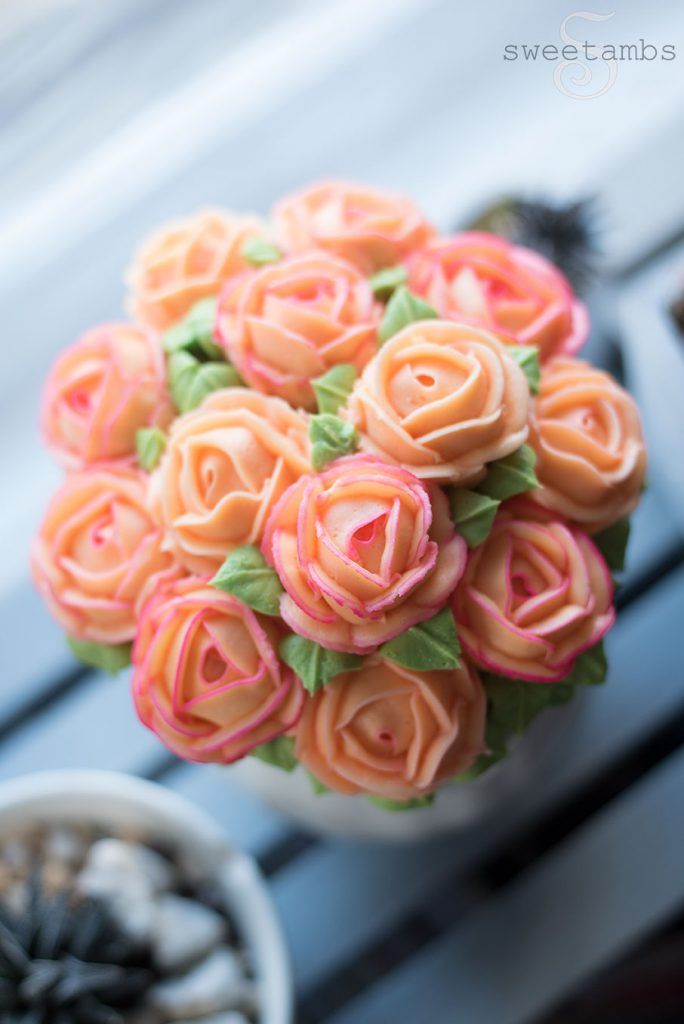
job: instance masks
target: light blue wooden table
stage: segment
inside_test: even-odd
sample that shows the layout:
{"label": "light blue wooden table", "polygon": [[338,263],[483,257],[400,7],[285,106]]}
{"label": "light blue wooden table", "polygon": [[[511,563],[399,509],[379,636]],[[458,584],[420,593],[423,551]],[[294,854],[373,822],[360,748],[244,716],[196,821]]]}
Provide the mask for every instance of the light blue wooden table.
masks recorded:
{"label": "light blue wooden table", "polygon": [[[212,812],[238,842],[256,854],[268,876],[292,945],[302,1024],[455,1024],[521,1024],[541,1018],[581,985],[653,933],[684,907],[684,665],[680,647],[684,607],[684,540],[666,493],[652,486],[636,516],[620,621],[610,637],[611,679],[586,699],[568,737],[565,757],[497,816],[462,834],[418,846],[368,846],[307,836],[236,787],[228,773],[176,763],[135,720],[125,678],[112,680],[75,666],[26,578],[26,547],[56,475],[40,448],[35,427],[38,388],[51,356],[91,323],[119,315],[122,269],[137,238],[158,220],[213,202],[265,210],[279,192],[320,174],[348,175],[411,191],[438,222],[449,228],[487,197],[519,187],[556,196],[597,195],[602,212],[608,277],[589,299],[600,328],[591,353],[607,354],[598,337],[619,342],[618,308],[629,309],[627,330],[640,331],[640,310],[666,302],[651,269],[659,258],[684,267],[682,67],[622,68],[609,94],[587,103],[556,91],[549,66],[502,66],[505,43],[557,39],[563,4],[493,3],[490,11],[444,0],[337,0],[328,4],[160,0],[65,4],[39,16],[31,3],[0,6],[0,183],[0,279],[4,351],[0,381],[0,566],[0,779],[50,767],[108,767],[156,778]],[[622,5],[600,38],[682,40],[684,10],[674,3]]]}

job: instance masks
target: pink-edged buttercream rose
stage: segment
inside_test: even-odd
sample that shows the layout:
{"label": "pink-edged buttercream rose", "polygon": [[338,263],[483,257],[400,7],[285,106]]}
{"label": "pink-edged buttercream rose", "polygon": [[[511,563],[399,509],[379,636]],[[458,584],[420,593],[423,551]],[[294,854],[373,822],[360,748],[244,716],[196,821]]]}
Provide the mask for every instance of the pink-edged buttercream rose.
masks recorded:
{"label": "pink-edged buttercream rose", "polygon": [[42,428],[47,445],[67,468],[77,468],[93,463],[134,457],[137,429],[154,426],[165,428],[173,417],[173,409],[166,386],[164,361],[159,339],[146,329],[128,323],[111,323],[93,328],[61,354],[52,366],[44,392],[42,410]]}
{"label": "pink-edged buttercream rose", "polygon": [[638,503],[644,483],[647,459],[638,409],[633,399],[608,373],[580,360],[558,357],[543,368],[539,392],[533,403],[530,425],[530,442],[537,455],[536,472],[540,485],[532,494],[534,500],[580,524],[589,532],[599,531],[632,512]]}
{"label": "pink-edged buttercream rose", "polygon": [[171,556],[162,550],[162,534],[147,509],[147,476],[140,471],[115,465],[90,468],[69,476],[52,499],[32,549],[32,569],[35,582],[51,613],[67,634],[81,640],[110,644],[124,643],[133,639],[140,609],[150,593],[160,582],[175,577],[179,571]]}
{"label": "pink-edged buttercream rose", "polygon": [[504,457],[519,448],[526,441],[529,389],[525,374],[495,335],[480,329],[447,321],[416,321],[388,340],[366,367],[351,393],[344,415],[358,428],[362,449],[408,469],[418,477],[444,483],[472,483],[484,475],[486,463]]}
{"label": "pink-edged buttercream rose", "polygon": [[241,253],[246,240],[266,236],[268,230],[258,217],[219,210],[208,210],[163,226],[146,240],[135,254],[126,275],[129,292],[129,305],[137,320],[155,329],[165,330],[184,317],[198,300],[216,295],[227,280],[250,266]]}
{"label": "pink-edged buttercream rose", "polygon": [[310,382],[338,363],[352,364],[360,371],[375,351],[381,310],[367,281],[351,263],[319,251],[290,257],[245,274],[228,284],[222,293],[217,314],[217,337],[243,378],[252,388],[284,398],[293,405],[311,409],[316,407],[315,395]]}
{"label": "pink-edged buttercream rose", "polygon": [[210,586],[206,578],[188,577],[156,592],[143,609],[133,653],[133,694],[139,717],[176,755],[190,761],[228,763],[282,734],[297,722],[305,694],[293,672],[281,663],[276,652],[281,630],[275,622],[259,616],[235,598]]}
{"label": "pink-edged buttercream rose", "polygon": [[400,262],[434,235],[435,230],[422,213],[411,201],[401,195],[347,182],[328,181],[309,186],[280,200],[273,210],[274,231],[279,242],[286,251],[297,252],[311,248],[319,248],[340,256],[355,264],[366,275],[379,269]]}
{"label": "pink-edged buttercream rose", "polygon": [[274,566],[286,591],[281,599],[281,616],[294,631],[333,650],[364,654],[412,626],[436,614],[444,606],[464,570],[466,551],[463,539],[455,533],[444,493],[436,486],[428,487],[411,473],[363,454],[339,459],[321,474],[303,476],[287,490],[271,513],[262,544],[264,554]]}
{"label": "pink-edged buttercream rose", "polygon": [[487,699],[476,671],[464,663],[454,670],[422,672],[411,670],[374,655],[357,671],[338,676],[307,700],[296,731],[295,755],[317,779],[332,790],[348,795],[361,792],[395,800],[410,800],[430,794],[438,786],[468,769],[483,750]]}
{"label": "pink-edged buttercream rose", "polygon": [[301,475],[310,471],[308,424],[305,416],[280,399],[241,388],[228,388],[211,393],[198,408],[177,418],[171,429],[165,453],[150,481],[150,506],[165,531],[165,546],[172,551],[176,560],[194,573],[216,572],[232,549],[243,545],[260,543],[268,514],[279,497]]}
{"label": "pink-edged buttercream rose", "polygon": [[507,676],[543,683],[561,680],[571,671],[578,656],[601,639],[614,622],[613,583],[603,557],[588,535],[526,499],[502,505],[488,539],[470,554],[466,571],[455,595],[453,607],[461,645],[479,666]]}
{"label": "pink-edged buttercream rose", "polygon": [[587,311],[561,273],[541,255],[497,236],[483,232],[466,232],[434,240],[408,260],[409,288],[429,302],[442,316],[491,330],[508,343],[518,345],[537,345],[542,362],[558,354],[573,354],[586,342],[589,327]]}

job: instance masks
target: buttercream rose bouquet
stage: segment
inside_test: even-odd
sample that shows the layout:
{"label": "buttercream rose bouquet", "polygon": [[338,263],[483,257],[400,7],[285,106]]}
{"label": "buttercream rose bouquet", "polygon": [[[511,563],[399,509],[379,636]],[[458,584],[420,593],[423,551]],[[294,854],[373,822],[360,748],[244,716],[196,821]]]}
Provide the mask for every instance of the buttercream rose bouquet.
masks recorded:
{"label": "buttercream rose bouquet", "polygon": [[608,374],[577,358],[589,328],[586,311],[558,270],[540,256],[494,235],[474,231],[442,238],[413,204],[401,197],[343,183],[324,183],[279,201],[269,222],[221,211],[201,214],[163,229],[135,255],[128,276],[130,321],[95,327],[58,358],[48,377],[43,408],[44,438],[67,471],[33,546],[34,579],[79,658],[113,670],[132,662],[133,697],[140,718],[173,752],[192,761],[227,763],[251,754],[289,771],[302,764],[318,789],[366,796],[391,808],[425,806],[442,784],[472,780],[506,755],[510,743],[542,709],[568,702],[579,687],[603,682],[607,667],[602,641],[615,620],[613,575],[622,569],[630,519],[642,491],[646,459],[637,409],[629,395]]}

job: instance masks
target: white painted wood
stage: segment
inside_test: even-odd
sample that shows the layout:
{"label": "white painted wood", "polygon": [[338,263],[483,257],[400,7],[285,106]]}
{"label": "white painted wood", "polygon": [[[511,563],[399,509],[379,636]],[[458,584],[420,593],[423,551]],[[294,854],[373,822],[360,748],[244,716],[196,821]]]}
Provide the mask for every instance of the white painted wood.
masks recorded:
{"label": "white painted wood", "polygon": [[478,1024],[522,1024],[534,1018],[588,977],[627,951],[676,910],[684,898],[684,874],[681,869],[684,844],[684,820],[672,810],[680,804],[684,780],[684,752],[680,751],[643,779],[511,885],[481,904],[445,937],[432,944],[333,1017],[330,1024],[385,1024],[390,1021],[429,1021],[433,1024],[452,1024],[456,1020]]}

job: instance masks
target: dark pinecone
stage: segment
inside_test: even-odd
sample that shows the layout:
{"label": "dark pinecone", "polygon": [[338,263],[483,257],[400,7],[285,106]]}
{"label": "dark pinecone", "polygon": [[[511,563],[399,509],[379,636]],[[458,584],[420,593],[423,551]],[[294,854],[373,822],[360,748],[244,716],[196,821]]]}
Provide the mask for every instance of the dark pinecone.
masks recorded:
{"label": "dark pinecone", "polygon": [[599,254],[594,200],[584,199],[566,204],[555,204],[541,200],[527,200],[517,197],[505,197],[483,210],[468,226],[473,229],[490,231],[539,252],[557,266],[577,289],[587,284],[597,267]]}
{"label": "dark pinecone", "polygon": [[132,941],[117,925],[104,905],[92,899],[82,899],[67,891],[48,895],[43,888],[39,872],[30,881],[29,904],[22,914],[16,914],[0,901],[0,1024],[124,1024],[124,1012],[141,1006],[146,992],[154,978],[149,950]]}

